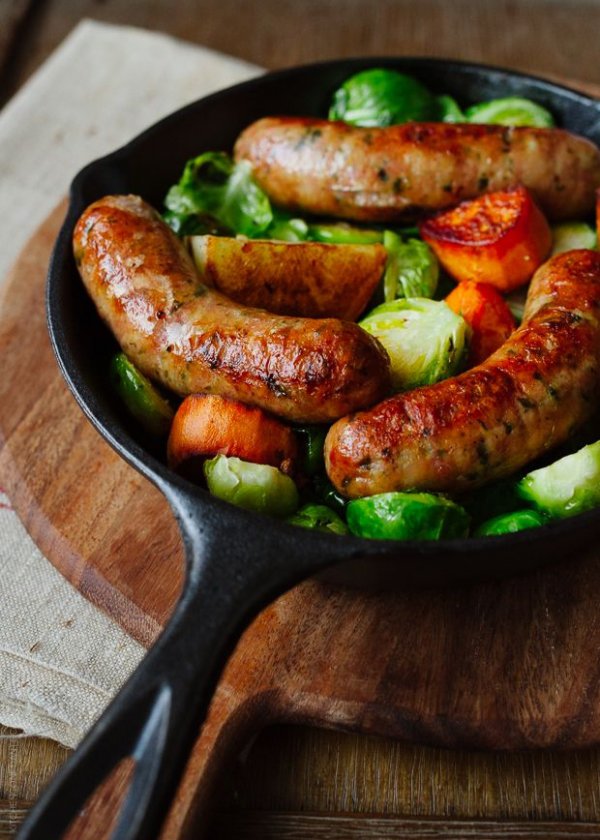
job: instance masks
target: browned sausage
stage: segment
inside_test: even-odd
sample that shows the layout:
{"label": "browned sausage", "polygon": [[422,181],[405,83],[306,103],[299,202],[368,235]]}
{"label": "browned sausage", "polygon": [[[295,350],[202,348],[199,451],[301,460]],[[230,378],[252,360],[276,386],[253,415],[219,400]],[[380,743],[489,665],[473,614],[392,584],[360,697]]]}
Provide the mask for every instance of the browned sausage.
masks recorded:
{"label": "browned sausage", "polygon": [[396,490],[421,490],[457,493],[509,475],[570,436],[594,412],[600,401],[600,253],[581,249],[556,256],[538,270],[531,283],[523,323],[496,353],[482,364],[454,378],[391,397],[370,410],[342,419],[332,426],[326,440],[326,468],[332,482],[343,493],[352,498]]}
{"label": "browned sausage", "polygon": [[330,319],[308,319],[278,316],[239,305],[200,283],[191,259],[179,241],[150,206],[137,196],[110,196],[93,203],[80,218],[74,232],[74,253],[84,282],[103,319],[107,322],[127,356],[145,373],[181,395],[202,391],[232,397],[295,421],[326,422],[357,408],[369,406],[385,395],[389,387],[389,358],[379,343],[353,323]]}
{"label": "browned sausage", "polygon": [[600,186],[600,151],[592,142],[559,129],[435,123],[412,123],[384,128],[361,128],[314,118],[270,117],[251,124],[237,139],[235,157],[250,161],[255,179],[274,202],[289,209],[373,222],[393,221],[450,206],[464,199],[521,184],[529,189],[550,219],[581,218],[593,210],[595,188]]}

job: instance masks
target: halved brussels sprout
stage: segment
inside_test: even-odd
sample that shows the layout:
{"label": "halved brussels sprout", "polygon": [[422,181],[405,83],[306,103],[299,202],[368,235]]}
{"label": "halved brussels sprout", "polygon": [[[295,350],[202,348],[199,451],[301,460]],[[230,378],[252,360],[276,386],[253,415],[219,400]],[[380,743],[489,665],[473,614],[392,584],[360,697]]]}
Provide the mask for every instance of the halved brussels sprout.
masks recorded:
{"label": "halved brussels sprout", "polygon": [[280,517],[290,516],[297,508],[299,503],[298,491],[292,479],[276,468],[268,465],[250,463],[235,457],[217,456],[204,462],[204,473],[209,491],[215,496],[245,509]]}
{"label": "halved brussels sprout", "polygon": [[510,126],[550,127],[555,125],[552,114],[542,106],[526,98],[514,96],[495,99],[474,105],[466,109],[465,114],[467,121],[472,123],[489,124],[496,124]]}
{"label": "halved brussels sprout", "polygon": [[360,322],[360,326],[379,340],[390,356],[392,372],[392,384],[395,390],[405,390],[434,383],[455,374],[463,362],[468,341],[469,329],[463,318],[456,314],[442,301],[433,301],[423,298],[408,298],[382,304],[374,309]]}
{"label": "halved brussels sprout", "polygon": [[400,298],[432,298],[436,291],[439,275],[439,263],[431,248],[426,243],[419,239],[412,238],[406,241],[393,231],[385,230],[383,237],[383,243],[387,250],[388,257],[384,279],[384,297],[387,302]]}
{"label": "halved brussels sprout", "polygon": [[520,496],[551,517],[566,518],[596,507],[600,505],[600,440],[558,460],[550,465],[527,474],[516,487]]}
{"label": "halved brussels sprout", "polygon": [[558,224],[551,227],[552,232],[553,242],[551,256],[570,250],[577,249],[595,249],[597,246],[597,238],[596,231],[588,223],[574,221]]}
{"label": "halved brussels sprout", "polygon": [[347,520],[350,531],[355,535],[372,539],[395,540],[456,538],[464,537],[468,534],[469,517],[464,508],[444,497],[428,493],[389,492],[351,501],[346,508]]}
{"label": "halved brussels sprout", "polygon": [[286,520],[290,523],[311,530],[315,530],[342,535],[348,534],[348,529],[343,521],[338,514],[326,506],[318,504],[307,504],[298,510],[298,511]]}
{"label": "halved brussels sprout", "polygon": [[393,70],[378,68],[374,68],[354,74],[335,92],[328,116],[330,120],[342,120],[353,125],[369,127],[386,126],[412,121],[436,120],[438,112],[438,104],[435,97],[416,79]]}

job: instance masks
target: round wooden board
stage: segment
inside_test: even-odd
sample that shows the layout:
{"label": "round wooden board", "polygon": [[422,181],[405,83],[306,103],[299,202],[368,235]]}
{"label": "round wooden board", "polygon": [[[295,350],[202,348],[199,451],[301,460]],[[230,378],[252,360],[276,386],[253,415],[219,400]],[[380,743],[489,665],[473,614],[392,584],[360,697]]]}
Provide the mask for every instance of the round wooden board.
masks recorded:
{"label": "round wooden board", "polygon": [[[577,558],[525,578],[450,590],[375,594],[335,589],[308,580],[266,609],[245,633],[226,668],[163,836],[178,838],[205,801],[219,764],[256,728],[271,721],[302,722],[382,734],[429,744],[485,748],[582,747],[600,743],[600,617],[600,549],[593,557]],[[0,382],[0,479],[33,538],[53,564],[84,594],[145,645],[152,642],[169,616],[182,583],[182,549],[174,519],[160,494],[115,455],[83,416],[63,382],[48,343],[44,311],[44,280],[50,250],[65,211],[60,206],[29,241],[6,282],[0,310],[0,343],[4,372]]]}

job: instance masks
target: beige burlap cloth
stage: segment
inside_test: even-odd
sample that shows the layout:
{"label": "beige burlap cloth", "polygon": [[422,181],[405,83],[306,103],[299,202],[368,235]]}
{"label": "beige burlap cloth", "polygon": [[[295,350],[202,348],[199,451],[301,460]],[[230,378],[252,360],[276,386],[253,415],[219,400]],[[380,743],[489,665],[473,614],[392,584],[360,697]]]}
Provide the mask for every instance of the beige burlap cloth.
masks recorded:
{"label": "beige burlap cloth", "polygon": [[[160,117],[197,98],[257,74],[259,69],[243,62],[151,32],[83,21],[0,114],[0,278],[4,278],[22,245],[68,189],[71,179],[84,164],[124,143]],[[36,548],[11,508],[9,499],[0,491],[0,723],[36,735],[46,736],[74,747],[142,657],[144,650],[99,610],[87,603],[55,570]]]}

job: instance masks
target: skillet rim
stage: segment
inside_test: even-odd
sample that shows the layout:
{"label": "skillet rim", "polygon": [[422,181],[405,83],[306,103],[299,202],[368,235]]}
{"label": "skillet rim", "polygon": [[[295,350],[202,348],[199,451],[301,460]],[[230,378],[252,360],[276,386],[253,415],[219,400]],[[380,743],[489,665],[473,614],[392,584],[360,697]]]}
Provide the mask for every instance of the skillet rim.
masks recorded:
{"label": "skillet rim", "polygon": [[329,556],[332,562],[383,557],[402,563],[403,559],[437,559],[459,555],[483,556],[490,551],[507,553],[527,545],[541,547],[555,536],[581,535],[596,526],[600,529],[600,508],[535,528],[511,534],[444,540],[377,541],[348,535],[341,538],[337,535],[306,530],[269,516],[249,512],[212,496],[204,489],[177,475],[129,434],[125,425],[108,417],[84,377],[65,332],[60,313],[60,285],[65,259],[72,259],[70,242],[73,228],[82,208],[84,186],[88,178],[134,156],[138,148],[184,117],[211,103],[232,95],[259,90],[266,80],[281,81],[321,70],[349,68],[348,75],[358,69],[377,66],[394,66],[409,72],[431,68],[453,72],[461,71],[509,81],[522,80],[578,105],[595,110],[600,126],[600,101],[563,84],[527,73],[484,63],[417,56],[372,56],[328,60],[300,65],[262,74],[196,100],[162,118],[113,151],[89,163],[78,172],[70,186],[68,211],[58,236],[49,267],[46,289],[46,311],[51,343],[62,375],[83,413],[112,448],[131,466],[155,484],[167,498],[177,515],[186,504],[198,505],[209,513],[210,527],[223,518],[228,525],[255,530],[263,523],[269,532],[268,542],[275,546],[278,536]]}

